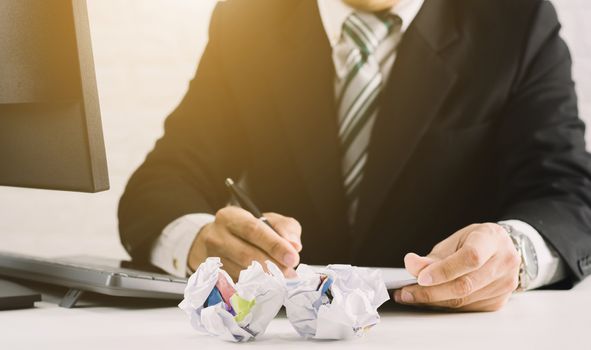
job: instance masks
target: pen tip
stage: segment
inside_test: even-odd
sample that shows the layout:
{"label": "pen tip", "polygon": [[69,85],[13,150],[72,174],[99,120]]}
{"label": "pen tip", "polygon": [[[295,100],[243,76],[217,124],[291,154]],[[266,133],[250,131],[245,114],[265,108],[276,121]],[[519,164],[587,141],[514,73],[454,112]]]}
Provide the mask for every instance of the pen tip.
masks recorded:
{"label": "pen tip", "polygon": [[231,178],[227,178],[225,181],[226,186],[232,186],[234,183],[232,179]]}

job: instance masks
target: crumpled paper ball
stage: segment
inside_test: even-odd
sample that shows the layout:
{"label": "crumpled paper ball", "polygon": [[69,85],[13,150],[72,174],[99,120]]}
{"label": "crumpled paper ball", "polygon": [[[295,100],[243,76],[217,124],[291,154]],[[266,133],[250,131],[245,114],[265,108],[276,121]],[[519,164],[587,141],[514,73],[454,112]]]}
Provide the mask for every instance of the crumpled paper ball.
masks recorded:
{"label": "crumpled paper ball", "polygon": [[379,322],[380,318],[377,310],[379,306],[389,299],[388,293],[380,271],[375,269],[355,267],[350,265],[329,265],[325,268],[317,269],[301,263],[296,271],[299,278],[289,280],[285,280],[287,292],[285,303],[287,316],[293,327],[302,337],[317,339],[345,339],[354,336],[361,336],[368,330]]}
{"label": "crumpled paper ball", "polygon": [[211,257],[201,264],[197,270],[189,279],[184,294],[184,300],[178,305],[189,317],[193,328],[202,333],[218,337],[224,340],[235,342],[247,341],[263,333],[272,319],[276,316],[283,304],[285,295],[285,283],[283,275],[277,266],[269,261],[265,262],[270,273],[264,271],[262,265],[255,261],[245,270],[241,271],[238,281],[235,285],[230,276],[221,268],[222,264],[219,258]]}

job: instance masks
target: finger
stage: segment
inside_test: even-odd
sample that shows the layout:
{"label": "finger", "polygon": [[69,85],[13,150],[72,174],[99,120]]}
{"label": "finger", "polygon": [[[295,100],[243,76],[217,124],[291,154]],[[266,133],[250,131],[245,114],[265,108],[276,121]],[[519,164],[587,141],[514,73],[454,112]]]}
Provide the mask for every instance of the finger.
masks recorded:
{"label": "finger", "polygon": [[457,309],[457,311],[462,312],[491,312],[498,311],[506,305],[510,299],[512,294],[507,294],[509,295],[504,295],[489,299],[480,301]]}
{"label": "finger", "polygon": [[267,271],[266,261],[271,261],[280,269],[286,278],[294,278],[298,276],[292,267],[288,267],[274,260],[258,248],[228,233],[224,244],[211,248],[211,254],[215,256],[220,256],[224,263],[226,265],[230,266],[230,271],[226,270],[234,279],[238,278],[240,272],[252,264],[253,260],[260,263],[265,271]]}
{"label": "finger", "polygon": [[251,265],[252,261],[257,261],[265,266],[264,262],[267,260],[271,260],[279,266],[283,266],[282,264],[278,263],[262,250],[255,246],[235,236],[228,232],[222,236],[224,236],[219,245],[211,249],[213,254],[229,259],[240,266],[243,269]]}
{"label": "finger", "polygon": [[219,211],[216,215],[216,220],[221,223],[234,235],[253,245],[257,246],[276,261],[278,261],[283,265],[291,267],[295,267],[299,262],[299,255],[295,248],[285,239],[280,236],[262,221],[243,209],[235,207],[227,207]]}
{"label": "finger", "polygon": [[418,278],[419,285],[424,286],[429,286],[436,285],[451,281],[457,278],[482,267],[496,252],[499,239],[497,235],[478,228],[477,231],[470,233],[463,245],[454,253],[448,257],[440,261],[434,263],[428,266],[419,273]]}
{"label": "finger", "polygon": [[498,263],[495,259],[492,259],[480,269],[458,278],[452,281],[437,285],[431,286],[426,286],[414,285],[403,288],[402,291],[403,302],[410,303],[418,303],[427,304],[456,299],[463,299],[481,290],[499,278]]}
{"label": "finger", "polygon": [[[428,309],[447,311],[464,312],[488,312],[497,311],[501,309],[509,300],[512,294],[503,294],[498,296],[487,299],[481,300],[477,302],[462,306],[458,307],[451,307],[446,304],[410,304],[410,305]],[[394,296],[397,301],[400,297],[400,291],[398,290]]]}
{"label": "finger", "polygon": [[[460,309],[482,301],[509,295],[517,288],[518,278],[513,275],[506,275],[501,278],[496,280],[488,285],[471,294],[464,297],[454,298],[448,300],[425,303],[414,303],[415,305],[448,309]],[[398,295],[399,300],[396,301],[402,304],[410,304],[403,300],[404,295],[402,290]]]}
{"label": "finger", "polygon": [[[230,276],[235,283],[239,280],[240,274],[244,269],[243,267],[238,264],[227,258],[222,257],[221,260],[222,260],[223,268]],[[293,278],[298,277],[293,268],[286,268],[282,271],[286,278]],[[262,265],[266,268],[265,264]]]}
{"label": "finger", "polygon": [[490,259],[482,268],[462,276],[455,280],[443,284],[432,286],[421,286],[417,285],[405,287],[398,294],[400,302],[407,303],[435,304],[443,301],[443,306],[456,307],[481,300],[488,299],[497,295],[513,292],[517,288],[520,259],[512,246],[506,248],[504,253],[502,250]]}
{"label": "finger", "polygon": [[488,286],[465,298],[454,299],[432,304],[432,305],[451,309],[464,309],[475,304],[480,305],[484,301],[494,299],[512,294],[517,287],[517,279],[508,276],[492,283]]}
{"label": "finger", "polygon": [[293,218],[284,216],[276,213],[263,213],[264,217],[266,217],[277,233],[281,236],[290,241],[290,242],[299,253],[302,249],[301,236],[302,229],[298,221]]}
{"label": "finger", "polygon": [[421,270],[423,270],[427,266],[435,262],[436,260],[430,257],[423,257],[418,255],[414,253],[408,253],[404,258],[405,267],[408,272],[414,276],[418,276]]}
{"label": "finger", "polygon": [[220,235],[224,237],[221,244],[219,244],[211,249],[213,255],[219,256],[230,261],[241,269],[245,269],[252,264],[253,261],[257,261],[262,265],[264,270],[267,271],[266,261],[271,261],[281,270],[286,277],[291,278],[296,277],[295,271],[292,267],[288,267],[273,259],[259,248],[229,233]]}
{"label": "finger", "polygon": [[456,279],[442,284],[431,286],[412,285],[403,288],[401,293],[402,301],[408,303],[421,303],[428,304],[455,299],[463,299],[485,287],[499,278],[498,263],[495,259],[492,259],[480,269],[459,277]]}

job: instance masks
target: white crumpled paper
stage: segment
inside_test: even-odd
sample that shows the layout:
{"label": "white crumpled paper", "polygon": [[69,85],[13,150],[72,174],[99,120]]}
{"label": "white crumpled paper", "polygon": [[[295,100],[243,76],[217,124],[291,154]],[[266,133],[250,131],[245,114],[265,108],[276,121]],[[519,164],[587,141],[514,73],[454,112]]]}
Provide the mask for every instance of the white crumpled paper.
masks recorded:
{"label": "white crumpled paper", "polygon": [[[199,332],[219,337],[224,340],[236,342],[247,341],[263,333],[270,322],[276,315],[283,305],[285,294],[285,283],[283,275],[276,265],[271,262],[267,261],[267,268],[272,273],[266,273],[261,265],[255,261],[245,270],[241,271],[238,281],[235,285],[229,275],[221,269],[222,265],[219,258],[212,257],[206,260],[189,279],[184,294],[184,299],[178,306],[189,315],[192,326]],[[205,303],[212,301],[211,305]],[[226,293],[221,293],[222,288]]]}
{"label": "white crumpled paper", "polygon": [[286,280],[287,295],[285,302],[287,316],[293,326],[300,335],[306,338],[321,339],[344,339],[355,335],[360,336],[370,328],[378,323],[380,318],[377,309],[381,304],[390,299],[380,271],[375,269],[363,268],[346,265],[329,265],[325,268],[313,268],[304,264],[300,264],[296,271],[298,275],[298,279]]}

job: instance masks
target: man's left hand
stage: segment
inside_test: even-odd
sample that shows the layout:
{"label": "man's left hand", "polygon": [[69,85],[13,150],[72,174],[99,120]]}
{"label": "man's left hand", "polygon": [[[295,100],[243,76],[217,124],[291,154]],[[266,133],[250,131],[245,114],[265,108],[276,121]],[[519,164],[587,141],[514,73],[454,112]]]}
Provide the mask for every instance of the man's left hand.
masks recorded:
{"label": "man's left hand", "polygon": [[471,225],[460,230],[435,246],[425,258],[411,252],[404,257],[406,270],[418,278],[418,284],[395,291],[394,297],[397,303],[464,311],[496,311],[504,306],[518,286],[518,276],[521,259],[511,239],[503,227],[493,223]]}

